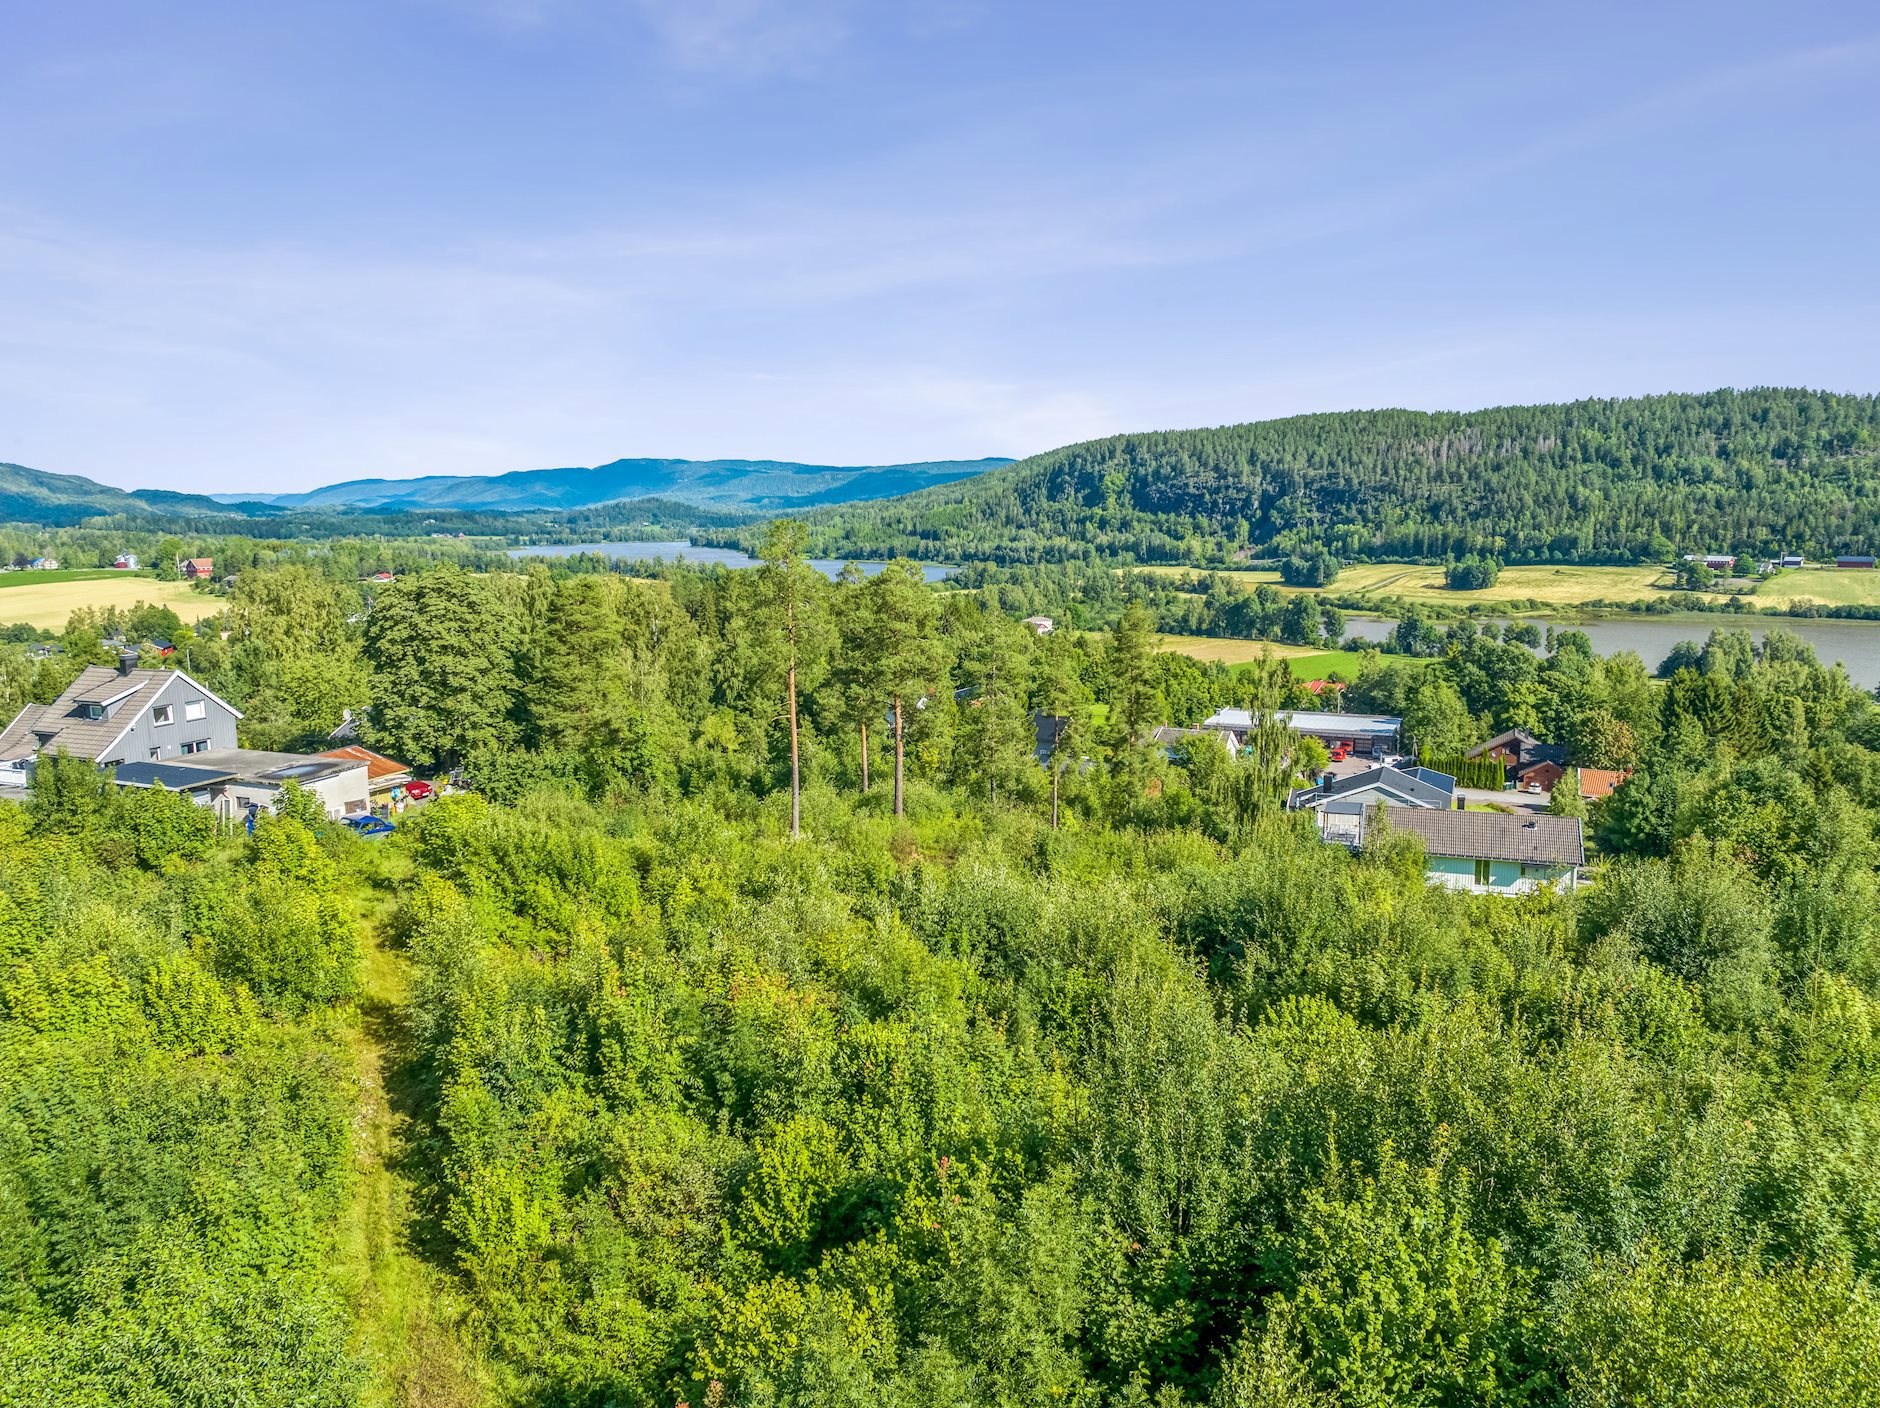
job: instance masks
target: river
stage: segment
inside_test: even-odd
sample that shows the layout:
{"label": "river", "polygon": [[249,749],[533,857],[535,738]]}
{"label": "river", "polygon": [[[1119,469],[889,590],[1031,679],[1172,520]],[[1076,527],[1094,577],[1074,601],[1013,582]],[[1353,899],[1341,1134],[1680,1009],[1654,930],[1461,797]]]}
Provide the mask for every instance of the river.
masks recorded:
{"label": "river", "polygon": [[[535,545],[507,550],[510,557],[566,557],[581,554],[597,553],[609,558],[636,561],[684,562],[695,565],[720,565],[733,568],[758,566],[758,560],[739,550],[696,545],[686,540],[642,542],[601,542],[561,545]],[[810,565],[833,580],[847,564],[837,560],[811,558]],[[922,564],[921,570],[926,582],[937,582],[952,574],[957,568]],[[886,564],[878,562],[857,562],[857,566],[867,577],[879,573]]]}
{"label": "river", "polygon": [[[1676,643],[1687,640],[1702,646],[1714,628],[1747,630],[1758,642],[1772,627],[1786,630],[1809,643],[1824,664],[1840,661],[1851,680],[1865,690],[1880,687],[1880,623],[1799,618],[1739,617],[1723,614],[1670,617],[1614,617],[1582,622],[1554,622],[1554,630],[1580,630],[1590,638],[1595,652],[1603,656],[1633,650],[1654,671]],[[1345,619],[1347,635],[1378,642],[1393,631],[1395,621],[1348,614]],[[1533,622],[1545,635],[1550,622]]]}

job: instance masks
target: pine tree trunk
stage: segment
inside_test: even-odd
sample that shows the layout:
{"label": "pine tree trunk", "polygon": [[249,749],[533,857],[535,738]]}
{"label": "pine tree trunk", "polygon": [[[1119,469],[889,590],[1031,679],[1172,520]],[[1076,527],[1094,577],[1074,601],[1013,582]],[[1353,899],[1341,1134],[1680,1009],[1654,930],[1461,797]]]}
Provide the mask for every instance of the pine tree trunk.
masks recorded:
{"label": "pine tree trunk", "polygon": [[870,784],[868,735],[868,726],[865,720],[860,725],[861,790],[864,796],[869,792]]}
{"label": "pine tree trunk", "polygon": [[793,653],[788,670],[792,779],[791,818],[791,839],[800,839],[801,821],[800,751],[796,680],[796,663]]}
{"label": "pine tree trunk", "polygon": [[786,624],[789,647],[787,676],[789,711],[792,781],[791,810],[791,836],[793,840],[800,839],[801,825],[800,743],[796,679],[797,673],[797,636],[795,622],[795,602],[792,598],[786,605]]}
{"label": "pine tree trunk", "polygon": [[894,814],[898,817],[904,815],[904,744],[902,698],[897,693],[894,697],[894,731],[895,739],[893,801]]}
{"label": "pine tree trunk", "polygon": [[1059,829],[1059,782],[1061,774],[1061,769],[1054,755],[1052,759],[1052,829]]}

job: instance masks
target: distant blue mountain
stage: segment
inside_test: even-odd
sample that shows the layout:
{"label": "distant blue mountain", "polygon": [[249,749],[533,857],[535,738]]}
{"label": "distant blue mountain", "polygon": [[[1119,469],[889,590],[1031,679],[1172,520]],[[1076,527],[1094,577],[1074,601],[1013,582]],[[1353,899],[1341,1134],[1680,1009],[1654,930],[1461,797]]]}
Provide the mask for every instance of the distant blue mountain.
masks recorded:
{"label": "distant blue mountain", "polygon": [[226,502],[259,501],[281,509],[360,507],[392,512],[426,510],[505,511],[576,509],[629,499],[659,497],[697,506],[727,509],[785,510],[895,496],[963,479],[1013,462],[1002,457],[976,460],[847,467],[744,460],[625,459],[590,468],[560,468],[510,472],[492,476],[429,476],[405,480],[369,479],[339,483],[303,493],[214,496]]}

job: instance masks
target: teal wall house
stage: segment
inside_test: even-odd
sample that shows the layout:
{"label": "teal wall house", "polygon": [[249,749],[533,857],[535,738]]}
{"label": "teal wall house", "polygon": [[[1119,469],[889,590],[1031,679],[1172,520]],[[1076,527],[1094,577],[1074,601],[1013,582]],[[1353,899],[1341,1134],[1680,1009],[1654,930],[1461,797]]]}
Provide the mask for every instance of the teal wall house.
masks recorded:
{"label": "teal wall house", "polygon": [[[1567,891],[1578,886],[1586,859],[1581,821],[1537,813],[1513,814],[1427,810],[1393,806],[1384,823],[1392,833],[1415,836],[1424,846],[1428,882],[1475,893],[1519,895],[1547,886]],[[1358,849],[1379,832],[1379,809],[1332,804],[1318,812],[1320,834],[1325,840]]]}

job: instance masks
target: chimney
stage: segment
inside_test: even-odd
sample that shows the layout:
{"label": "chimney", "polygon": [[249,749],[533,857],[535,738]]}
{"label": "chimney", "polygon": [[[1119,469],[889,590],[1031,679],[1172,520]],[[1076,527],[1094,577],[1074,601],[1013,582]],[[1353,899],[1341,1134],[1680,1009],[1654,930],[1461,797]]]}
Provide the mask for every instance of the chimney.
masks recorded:
{"label": "chimney", "polygon": [[121,677],[128,677],[137,664],[139,658],[137,653],[129,650],[120,652],[118,659],[118,672]]}

